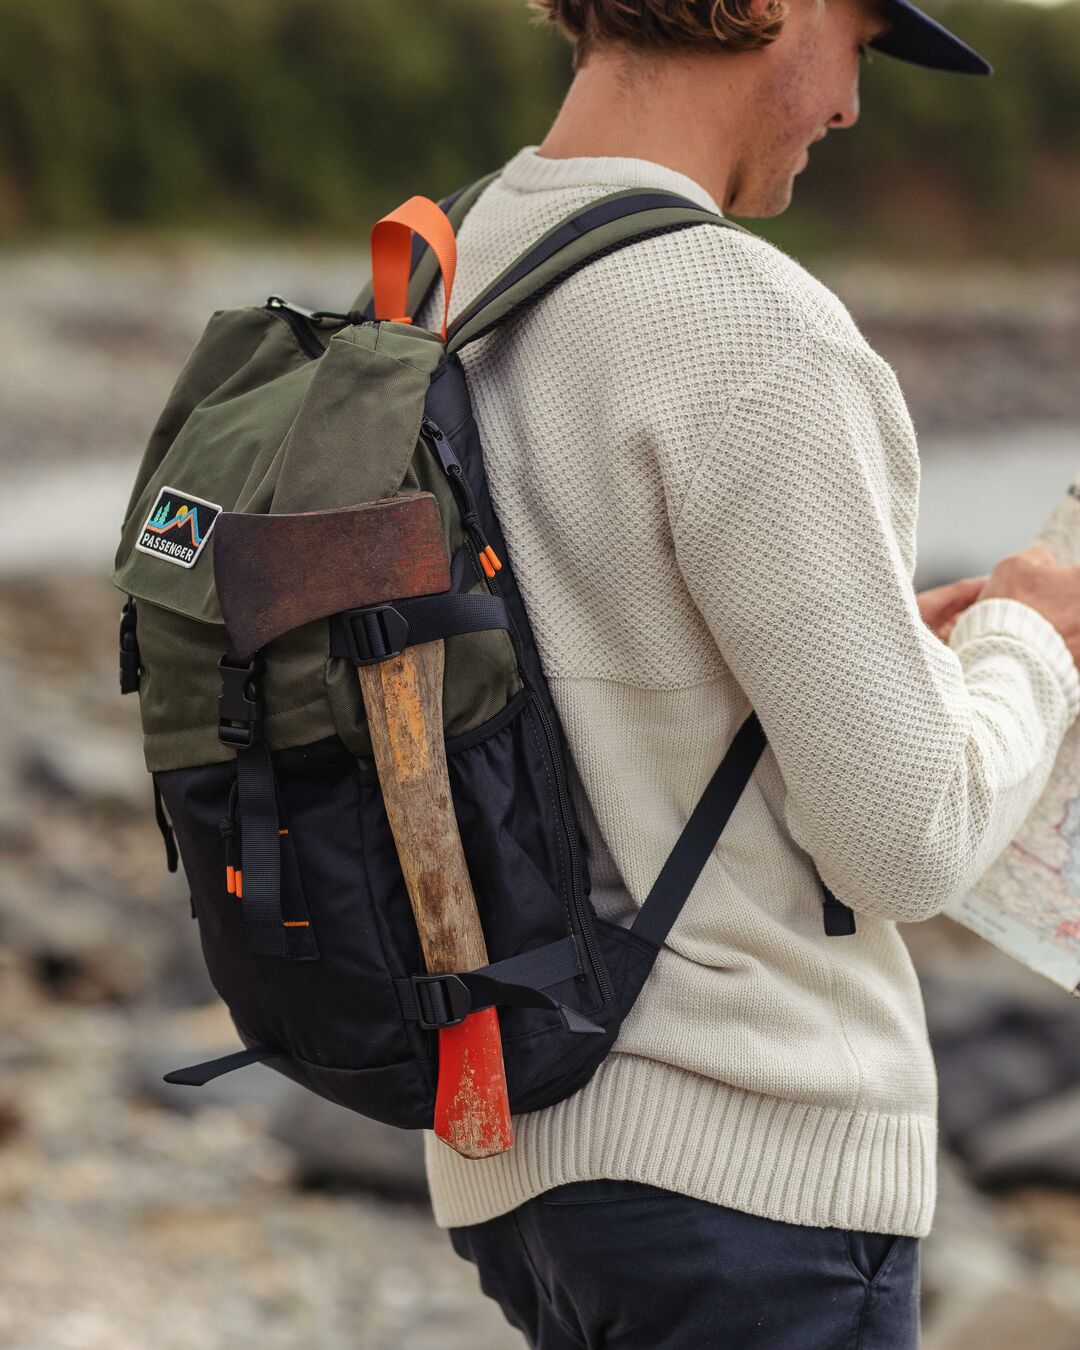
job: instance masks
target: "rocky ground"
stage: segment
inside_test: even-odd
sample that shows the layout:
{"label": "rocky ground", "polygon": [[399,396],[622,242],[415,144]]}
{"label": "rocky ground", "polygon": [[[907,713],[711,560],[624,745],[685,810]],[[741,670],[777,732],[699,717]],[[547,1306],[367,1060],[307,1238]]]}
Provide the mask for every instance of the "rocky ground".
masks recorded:
{"label": "rocky ground", "polygon": [[[180,362],[210,309],[283,291],[297,301],[336,306],[358,291],[359,256],[174,248],[152,252],[45,250],[0,256],[0,492],[7,508],[0,557],[0,1189],[0,1346],[21,1350],[227,1350],[255,1344],[273,1350],[500,1350],[522,1344],[430,1221],[417,1139],[372,1127],[257,1067],[200,1090],[164,1086],[163,1071],[235,1047],[234,1033],[205,976],[182,882],[166,875],[138,745],[137,708],[116,694],[116,597],[101,575],[134,459]],[[1080,1007],[944,920],[907,932],[922,974],[942,1077],[943,1187],[938,1225],[924,1252],[927,1350],[1077,1350],[1080,1324]],[[944,431],[999,425],[1004,415],[1079,427],[1080,278],[984,273],[982,284],[823,266],[874,342],[898,368],[918,419]],[[75,499],[85,531],[59,529],[55,502]]]}
{"label": "rocky ground", "polygon": [[506,1348],[519,1342],[429,1218],[418,1138],[375,1129],[312,1097],[263,1069],[247,1070],[216,1090],[169,1088],[160,1081],[166,1070],[235,1047],[235,1035],[205,976],[182,883],[166,874],[138,746],[137,709],[117,696],[114,664],[115,595],[97,578],[0,582],[0,729],[3,817],[0,874],[0,1285],[0,1345],[22,1350],[226,1350],[253,1344],[290,1350]]}

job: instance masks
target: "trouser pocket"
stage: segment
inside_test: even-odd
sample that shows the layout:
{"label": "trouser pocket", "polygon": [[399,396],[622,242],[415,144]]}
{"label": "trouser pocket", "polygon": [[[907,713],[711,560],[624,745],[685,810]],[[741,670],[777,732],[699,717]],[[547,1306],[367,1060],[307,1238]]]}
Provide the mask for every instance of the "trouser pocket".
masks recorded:
{"label": "trouser pocket", "polygon": [[857,1273],[870,1285],[880,1278],[894,1257],[899,1246],[915,1239],[904,1239],[895,1235],[870,1233],[851,1230],[845,1233],[849,1260]]}

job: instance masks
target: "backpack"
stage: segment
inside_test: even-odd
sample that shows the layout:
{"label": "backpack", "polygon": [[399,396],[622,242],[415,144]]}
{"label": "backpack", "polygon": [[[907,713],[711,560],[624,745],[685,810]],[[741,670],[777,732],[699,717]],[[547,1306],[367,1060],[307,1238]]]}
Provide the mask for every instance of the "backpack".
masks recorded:
{"label": "backpack", "polygon": [[[482,450],[459,353],[466,344],[496,329],[592,260],[652,236],[691,227],[743,228],[667,191],[633,189],[610,194],[570,214],[511,264],[439,334],[411,324],[448,260],[412,226],[437,214],[454,231],[495,173],[437,203],[418,197],[380,222],[384,266],[348,312],[310,311],[273,296],[263,305],[216,312],[193,350],[150,436],[127,507],[112,580],[125,595],[120,632],[121,691],[139,693],[146,762],[170,871],[182,860],[208,972],[245,1048],[165,1076],[168,1082],[195,1085],[259,1061],[330,1100],[394,1127],[433,1128],[442,1036],[487,1009],[497,1021],[509,1110],[522,1114],[556,1103],[583,1087],[603,1060],[765,747],[765,735],[754,713],[740,727],[630,927],[600,919],[591,906],[588,849],[568,788],[567,748],[486,482]],[[321,513],[365,506],[436,509],[448,577],[430,593],[392,596],[299,623],[253,651],[236,650],[222,619],[228,529],[309,528]],[[428,970],[388,812],[357,674],[440,638],[444,655],[441,730],[453,812],[486,948],[486,961],[467,969]],[[854,932],[853,916],[822,884],[826,933]],[[301,599],[314,584],[301,547],[281,563]],[[320,569],[352,584],[347,555],[340,568]]]}

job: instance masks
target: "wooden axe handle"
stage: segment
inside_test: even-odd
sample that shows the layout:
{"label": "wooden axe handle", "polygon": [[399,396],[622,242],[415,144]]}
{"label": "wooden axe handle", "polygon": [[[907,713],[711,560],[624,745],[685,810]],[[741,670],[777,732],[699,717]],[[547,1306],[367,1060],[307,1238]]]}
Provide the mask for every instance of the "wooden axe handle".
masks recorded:
{"label": "wooden axe handle", "polygon": [[[443,639],[407,647],[399,656],[357,668],[384,802],[419,934],[426,967],[431,972],[466,971],[488,964],[486,946],[462,847],[449,784],[442,725]],[[493,1007],[470,1014],[461,1024],[439,1030],[439,1068],[434,1125],[435,1134],[466,1158],[481,1158],[509,1150],[513,1139],[497,1012]]]}

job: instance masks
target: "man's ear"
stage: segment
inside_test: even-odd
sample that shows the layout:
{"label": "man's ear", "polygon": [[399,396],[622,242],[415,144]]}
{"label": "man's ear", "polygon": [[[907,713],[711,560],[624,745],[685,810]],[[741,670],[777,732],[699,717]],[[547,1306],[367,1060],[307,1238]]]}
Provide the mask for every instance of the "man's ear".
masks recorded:
{"label": "man's ear", "polygon": [[[747,18],[754,19],[762,19],[770,8],[776,9],[776,0],[745,0],[745,13]],[[820,13],[824,12],[827,0],[781,0],[780,9],[781,14],[785,16],[791,9],[801,5],[811,5]]]}

